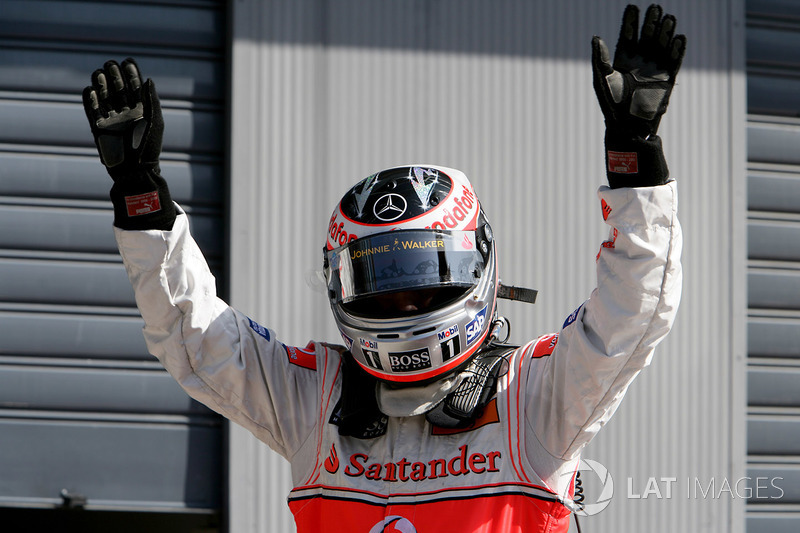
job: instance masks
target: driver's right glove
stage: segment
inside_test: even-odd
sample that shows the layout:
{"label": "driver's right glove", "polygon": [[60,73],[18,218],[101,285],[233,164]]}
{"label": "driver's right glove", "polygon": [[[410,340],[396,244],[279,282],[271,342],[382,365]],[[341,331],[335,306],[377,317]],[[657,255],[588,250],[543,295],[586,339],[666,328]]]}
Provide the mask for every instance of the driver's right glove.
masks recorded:
{"label": "driver's right glove", "polygon": [[608,182],[611,187],[640,187],[664,184],[668,181],[669,174],[660,139],[656,134],[661,119],[666,110],[676,77],[685,53],[686,39],[685,35],[675,35],[676,18],[671,15],[664,15],[661,6],[651,5],[647,10],[639,33],[639,9],[634,5],[628,5],[624,12],[621,29],[612,64],[607,46],[599,36],[592,39],[593,84],[606,124],[605,144]]}

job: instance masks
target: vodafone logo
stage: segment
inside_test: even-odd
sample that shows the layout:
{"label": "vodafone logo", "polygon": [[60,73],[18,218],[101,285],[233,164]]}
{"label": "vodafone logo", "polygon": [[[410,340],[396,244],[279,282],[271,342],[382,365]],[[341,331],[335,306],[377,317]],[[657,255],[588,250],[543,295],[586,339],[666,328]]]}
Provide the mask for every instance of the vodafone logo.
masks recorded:
{"label": "vodafone logo", "polygon": [[346,244],[358,238],[356,234],[350,232],[348,226],[351,224],[338,220],[338,212],[335,212],[331,218],[329,223],[328,234],[328,245],[330,249],[333,249]]}
{"label": "vodafone logo", "polygon": [[[333,250],[366,236],[386,231],[407,229],[474,230],[480,208],[479,200],[465,177],[452,180],[440,172],[436,181],[422,170],[420,176],[413,170],[410,185],[407,189],[399,189],[393,192],[385,192],[373,181],[366,182],[358,193],[358,187],[343,198],[332,214],[327,229],[327,250]],[[475,245],[475,241],[464,241],[463,246],[466,250]],[[405,176],[396,178],[404,183],[408,181]],[[438,199],[439,203],[433,202],[432,198]]]}
{"label": "vodafone logo", "polygon": [[406,518],[396,515],[392,515],[377,523],[371,528],[369,533],[417,533],[415,526]]}
{"label": "vodafone logo", "polygon": [[429,228],[442,230],[449,229],[467,229],[472,225],[477,210],[478,202],[473,193],[466,185],[463,185],[460,197],[457,190],[454,192],[447,203],[436,210],[438,220],[430,224]]}

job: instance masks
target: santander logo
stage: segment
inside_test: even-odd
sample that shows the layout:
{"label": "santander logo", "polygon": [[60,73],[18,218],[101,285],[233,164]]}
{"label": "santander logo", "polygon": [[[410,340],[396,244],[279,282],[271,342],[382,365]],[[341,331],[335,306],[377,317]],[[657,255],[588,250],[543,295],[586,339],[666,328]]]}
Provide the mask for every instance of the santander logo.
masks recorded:
{"label": "santander logo", "polygon": [[332,445],[329,456],[325,459],[323,464],[325,469],[330,473],[334,474],[338,471],[339,467],[339,460],[337,452],[334,445]]}
{"label": "santander logo", "polygon": [[406,518],[396,515],[392,515],[377,523],[371,528],[369,533],[417,533],[415,526]]}
{"label": "santander logo", "polygon": [[[484,475],[500,471],[502,456],[500,451],[490,451],[486,453],[471,451],[468,444],[461,445],[455,454],[449,457],[433,458],[429,460],[410,460],[404,457],[395,462],[371,461],[369,455],[362,453],[355,453],[351,455],[348,462],[344,468],[343,473],[351,478],[362,477],[369,480],[388,482],[418,482],[451,476],[472,475]],[[338,457],[335,463],[338,469]],[[328,460],[326,460],[326,470],[328,467]]]}

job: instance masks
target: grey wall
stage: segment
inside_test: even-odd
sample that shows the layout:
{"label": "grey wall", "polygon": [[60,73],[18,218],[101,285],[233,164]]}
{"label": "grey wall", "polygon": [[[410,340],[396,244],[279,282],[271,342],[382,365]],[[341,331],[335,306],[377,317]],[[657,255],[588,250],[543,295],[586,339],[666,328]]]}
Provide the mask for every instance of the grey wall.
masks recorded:
{"label": "grey wall", "polygon": [[223,504],[223,425],[220,417],[188,398],[147,351],[141,331],[143,325],[114,240],[108,192],[112,183],[100,162],[81,104],[81,94],[93,71],[110,58],[136,57],[145,74],[157,80],[167,126],[161,163],[174,197],[193,214],[193,226],[217,275],[223,260],[225,77],[225,7],[221,1],[148,0],[127,2],[4,0],[0,4],[0,505],[4,530],[17,530],[10,522],[22,507],[51,527],[38,527],[26,519],[26,530],[48,531],[60,517],[51,510],[65,503],[61,490],[84,497],[86,512],[74,512],[70,518],[85,531],[94,530],[105,512],[117,513],[118,530],[135,529],[158,512],[174,512],[171,531],[213,521]]}
{"label": "grey wall", "polygon": [[800,160],[797,149],[800,126],[800,95],[798,91],[800,24],[800,4],[778,0],[749,0],[746,4],[747,36],[748,180],[748,343],[747,470],[750,477],[781,476],[779,499],[762,498],[749,501],[747,508],[747,529],[749,533],[782,533],[800,530],[800,460],[800,294]]}
{"label": "grey wall", "polygon": [[[303,344],[310,338],[339,341],[324,296],[307,289],[303,273],[319,267],[323,238],[334,203],[354,182],[383,167],[406,162],[438,163],[462,169],[470,177],[490,217],[498,242],[501,279],[541,290],[536,306],[505,303],[502,310],[511,319],[516,342],[555,330],[594,287],[594,256],[606,233],[595,192],[604,179],[601,117],[591,85],[589,40],[595,32],[614,42],[625,1],[395,1],[241,1],[233,3],[230,264],[231,303],[275,330],[286,343]],[[744,474],[745,244],[745,117],[742,2],[714,1],[665,3],[689,41],[688,54],[661,131],[671,171],[680,184],[680,214],[686,237],[684,298],[673,333],[659,349],[653,365],[635,383],[618,413],[583,456],[604,463],[615,480],[615,495],[608,509],[584,521],[586,531],[743,531],[745,501],[738,497],[693,497],[693,483],[733,483]],[[284,498],[289,488],[288,470],[281,460],[233,426],[230,430],[231,525],[234,531],[292,531]],[[671,496],[641,498],[629,497],[643,492],[650,479],[677,478]]]}

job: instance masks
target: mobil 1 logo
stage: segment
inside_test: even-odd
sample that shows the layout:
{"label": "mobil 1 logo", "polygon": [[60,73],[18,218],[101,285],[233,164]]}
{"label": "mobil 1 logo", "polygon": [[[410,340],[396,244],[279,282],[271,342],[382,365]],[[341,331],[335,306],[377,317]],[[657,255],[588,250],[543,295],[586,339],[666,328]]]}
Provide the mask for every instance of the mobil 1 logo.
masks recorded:
{"label": "mobil 1 logo", "polygon": [[374,368],[379,370],[383,370],[380,359],[379,352],[362,348],[362,352],[368,365]]}
{"label": "mobil 1 logo", "polygon": [[442,357],[442,361],[445,362],[454,357],[458,356],[461,352],[459,332],[459,328],[457,324],[449,328],[438,333]]}
{"label": "mobil 1 logo", "polygon": [[392,372],[409,372],[421,370],[431,367],[431,360],[428,348],[427,347],[416,350],[405,352],[388,352]]}

